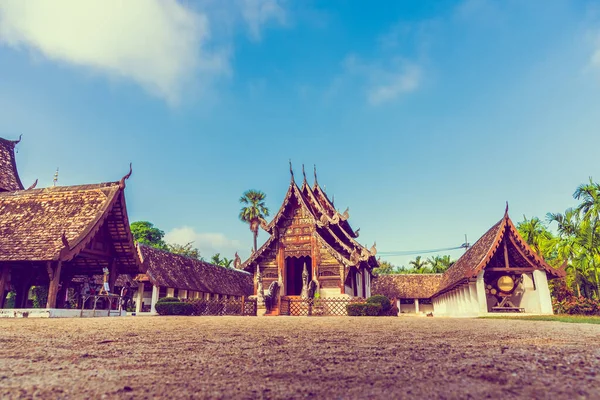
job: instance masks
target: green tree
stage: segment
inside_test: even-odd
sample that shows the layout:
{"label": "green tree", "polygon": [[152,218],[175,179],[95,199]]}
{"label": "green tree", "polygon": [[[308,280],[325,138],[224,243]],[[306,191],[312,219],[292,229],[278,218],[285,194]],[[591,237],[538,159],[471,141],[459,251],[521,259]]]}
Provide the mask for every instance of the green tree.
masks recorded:
{"label": "green tree", "polygon": [[257,239],[260,222],[269,215],[269,211],[265,204],[266,195],[262,191],[254,190],[245,191],[239,201],[244,205],[240,211],[239,217],[242,222],[248,223],[253,234],[254,244],[254,251],[257,251]]}
{"label": "green tree", "polygon": [[574,192],[573,197],[581,202],[576,208],[582,222],[583,233],[582,244],[589,252],[588,255],[589,260],[588,262],[592,269],[595,280],[597,298],[600,299],[600,278],[598,270],[598,258],[600,258],[600,184],[594,182],[591,176],[588,183],[580,185]]}
{"label": "green tree", "polygon": [[197,248],[193,247],[193,242],[189,242],[188,244],[182,245],[174,243],[172,244],[167,244],[167,248],[169,252],[176,254],[181,255],[200,260],[204,260],[203,259],[200,254],[200,252]]}
{"label": "green tree", "polygon": [[225,257],[221,258],[220,253],[217,253],[212,256],[210,261],[213,265],[217,265],[222,266],[226,268],[231,268],[233,260],[234,259],[229,259]]}
{"label": "green tree", "polygon": [[374,269],[373,271],[378,275],[394,274],[397,273],[397,267],[390,263],[390,262],[379,259],[378,261],[379,267]]}
{"label": "green tree", "polygon": [[151,223],[147,221],[135,221],[130,226],[131,232],[135,241],[139,243],[148,245],[159,249],[168,250],[167,246],[163,239],[165,234],[164,231],[157,228]]}
{"label": "green tree", "polygon": [[431,273],[443,273],[454,263],[449,255],[445,255],[443,256],[434,256],[429,258],[426,262],[430,267]]}
{"label": "green tree", "polygon": [[427,261],[423,260],[421,256],[417,256],[414,260],[409,261],[409,265],[410,265],[412,269],[412,273],[420,274],[429,273],[430,271],[427,266]]}
{"label": "green tree", "polygon": [[547,261],[551,258],[549,252],[552,246],[555,244],[553,235],[539,218],[533,217],[528,220],[524,214],[524,221],[517,223],[517,230],[530,247],[540,256],[544,257]]}
{"label": "green tree", "polygon": [[[571,286],[576,286],[577,293],[591,298],[594,291],[596,298],[600,299],[600,275],[598,270],[600,266],[600,184],[596,183],[590,178],[589,182],[578,186],[573,195],[580,203],[574,208],[567,209],[564,214],[558,213],[547,213],[547,220],[551,223],[556,223],[558,236],[553,247],[554,253],[547,256],[555,255],[556,260],[567,260],[567,283]],[[594,290],[589,290],[590,286]]]}

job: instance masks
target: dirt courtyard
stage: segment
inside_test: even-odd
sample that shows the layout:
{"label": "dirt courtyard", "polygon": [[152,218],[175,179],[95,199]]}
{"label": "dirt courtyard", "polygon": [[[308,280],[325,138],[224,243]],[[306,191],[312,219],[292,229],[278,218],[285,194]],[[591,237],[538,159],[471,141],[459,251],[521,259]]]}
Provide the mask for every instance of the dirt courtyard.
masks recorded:
{"label": "dirt courtyard", "polygon": [[365,317],[354,318],[334,317],[123,317],[86,319],[0,319],[0,398],[191,398],[433,398],[600,398],[600,325],[515,320]]}

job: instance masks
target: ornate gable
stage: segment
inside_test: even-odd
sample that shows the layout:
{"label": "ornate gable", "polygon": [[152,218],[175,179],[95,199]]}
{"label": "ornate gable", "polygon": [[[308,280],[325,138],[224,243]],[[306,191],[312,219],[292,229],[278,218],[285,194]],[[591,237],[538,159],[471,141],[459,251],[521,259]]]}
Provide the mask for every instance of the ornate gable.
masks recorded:
{"label": "ornate gable", "polygon": [[494,269],[508,271],[519,271],[536,269],[545,271],[550,276],[556,278],[563,277],[566,273],[561,269],[556,269],[547,264],[541,257],[536,254],[520,235],[509,216],[507,207],[504,217],[484,234],[479,240],[460,257],[458,261],[444,273],[438,294],[445,292],[461,284],[477,277],[478,273],[483,270]]}

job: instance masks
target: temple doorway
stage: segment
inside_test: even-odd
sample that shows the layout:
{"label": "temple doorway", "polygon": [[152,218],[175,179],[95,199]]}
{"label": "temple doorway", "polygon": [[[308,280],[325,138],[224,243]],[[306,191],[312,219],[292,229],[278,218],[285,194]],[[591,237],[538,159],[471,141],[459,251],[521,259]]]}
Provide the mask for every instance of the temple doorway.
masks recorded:
{"label": "temple doorway", "polygon": [[286,288],[286,295],[295,296],[301,295],[303,284],[302,275],[305,264],[308,272],[308,281],[312,280],[312,261],[310,256],[303,256],[301,257],[290,257],[286,258],[286,280],[285,284]]}

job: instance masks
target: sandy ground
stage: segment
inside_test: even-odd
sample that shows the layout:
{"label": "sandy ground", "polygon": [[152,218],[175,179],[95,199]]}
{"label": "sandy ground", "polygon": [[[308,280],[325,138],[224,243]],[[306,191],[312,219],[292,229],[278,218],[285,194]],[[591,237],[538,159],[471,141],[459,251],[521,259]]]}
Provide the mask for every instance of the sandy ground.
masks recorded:
{"label": "sandy ground", "polygon": [[86,319],[0,319],[0,398],[251,398],[486,398],[600,398],[600,325],[548,322],[480,319],[332,317],[123,317]]}

